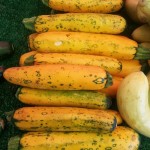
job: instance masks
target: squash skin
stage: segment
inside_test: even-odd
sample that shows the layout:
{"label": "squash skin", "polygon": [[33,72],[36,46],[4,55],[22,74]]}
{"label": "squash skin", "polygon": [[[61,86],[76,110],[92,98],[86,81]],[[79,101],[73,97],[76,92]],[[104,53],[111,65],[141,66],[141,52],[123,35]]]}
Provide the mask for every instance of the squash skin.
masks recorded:
{"label": "squash skin", "polygon": [[[82,54],[64,53],[39,53],[36,51],[31,51],[21,55],[19,62],[19,65],[22,66],[38,65],[45,64],[69,64],[84,65],[88,66],[89,65],[98,66],[104,69],[112,75],[122,77],[124,77],[133,72],[140,71],[142,70],[142,65],[139,60],[120,60],[110,57],[94,55]],[[146,47],[143,45],[142,43],[143,47]]]}
{"label": "squash skin", "polygon": [[111,107],[112,102],[110,97],[106,96],[106,94],[101,92],[95,91],[73,91],[57,90],[46,90],[29,88],[21,87],[20,89],[19,87],[16,93],[16,96],[22,103],[39,106],[57,106],[62,107],[60,106],[73,107],[94,108],[97,109],[107,109]]}
{"label": "squash skin", "polygon": [[33,88],[41,89],[58,90],[99,90],[108,87],[113,84],[112,83],[112,76],[107,72],[103,69],[97,66],[74,65],[63,64],[49,64],[45,65],[36,65],[32,66],[14,67],[9,68],[4,71],[3,75],[6,80],[11,83],[22,86]]}
{"label": "squash skin", "polygon": [[58,32],[50,31],[52,32],[38,33],[29,35],[29,46],[31,50],[35,50],[35,51],[44,53],[48,52],[55,53],[69,53],[88,54],[99,55],[103,56],[114,57],[113,58],[130,60],[134,58],[136,54],[138,46],[137,42],[124,36],[119,35],[99,34],[90,33],[76,32]]}
{"label": "squash skin", "polygon": [[71,149],[77,150],[81,149],[85,150],[86,149],[90,150],[90,149],[94,150],[101,149],[107,149],[120,150],[118,149],[127,150],[136,150],[139,148],[140,142],[140,138],[138,134],[133,130],[131,128],[120,126],[118,126],[113,132],[104,134],[99,133],[87,132],[46,132],[48,133],[42,132],[29,132],[23,135],[20,139],[20,149],[23,150],[38,150],[36,149],[45,150],[53,150],[65,148],[67,150],[73,150]]}
{"label": "squash skin", "polygon": [[107,133],[112,131],[116,128],[117,124],[117,120],[115,116],[115,113],[109,112],[106,111],[108,110],[93,109],[69,107],[42,107],[38,106],[40,107],[25,107],[17,109],[14,113],[13,118],[15,126],[19,129],[25,131],[87,131],[96,132]]}
{"label": "squash skin", "polygon": [[126,26],[126,21],[122,16],[109,14],[88,13],[87,13],[67,13],[63,14],[45,15],[37,16],[37,17],[33,26],[36,32],[40,32],[59,31],[63,31],[82,32],[98,33],[113,34],[119,34],[123,32],[125,30]]}
{"label": "squash skin", "polygon": [[77,65],[94,66],[98,66],[104,69],[112,75],[114,75],[120,73],[122,69],[122,65],[120,61],[114,58],[110,57],[93,55],[83,54],[64,53],[39,53],[35,51],[31,51],[26,53],[22,55],[21,54],[20,61],[20,66],[25,66],[47,64],[70,64]]}
{"label": "squash skin", "polygon": [[66,12],[84,12],[82,13],[88,12],[93,13],[91,12],[97,13],[95,12],[100,13],[110,13],[118,11],[122,8],[123,4],[123,0],[106,0],[108,1],[104,0],[100,0],[102,1],[97,0],[93,1],[87,0],[79,0],[81,1],[75,0],[70,1],[60,0],[42,0],[43,3],[48,6],[52,9]]}
{"label": "squash skin", "polygon": [[117,96],[117,103],[119,111],[122,117],[130,127],[131,127],[141,134],[146,135],[144,136],[150,137],[150,130],[149,123],[150,125],[149,119],[150,115],[149,100],[149,86],[148,79],[144,73],[140,71],[141,72],[135,72],[127,76],[121,83],[118,89]]}

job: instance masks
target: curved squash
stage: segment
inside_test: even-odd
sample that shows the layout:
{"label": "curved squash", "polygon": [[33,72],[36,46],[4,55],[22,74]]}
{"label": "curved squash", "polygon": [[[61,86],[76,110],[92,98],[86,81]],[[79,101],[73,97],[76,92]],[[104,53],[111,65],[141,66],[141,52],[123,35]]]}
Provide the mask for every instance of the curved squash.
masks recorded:
{"label": "curved squash", "polygon": [[[150,119],[149,121],[150,116],[149,97],[148,95],[149,91],[149,86],[148,79],[144,73],[142,72],[136,72],[127,76],[121,83],[118,89],[117,96],[117,103],[119,111],[122,117],[130,127],[131,127],[140,133],[148,137],[150,137]],[[150,82],[150,78],[149,76],[149,80]]]}

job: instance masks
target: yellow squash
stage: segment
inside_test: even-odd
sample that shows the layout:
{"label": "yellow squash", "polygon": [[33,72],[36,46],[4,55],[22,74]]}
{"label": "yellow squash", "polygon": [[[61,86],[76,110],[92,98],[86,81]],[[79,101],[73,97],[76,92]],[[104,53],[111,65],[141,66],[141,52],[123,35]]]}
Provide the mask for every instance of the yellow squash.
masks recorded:
{"label": "yellow squash", "polygon": [[45,65],[36,65],[32,66],[14,67],[9,68],[4,71],[3,75],[4,77],[7,81],[17,85],[34,88],[42,89],[63,90],[99,90],[109,86],[112,85],[112,76],[107,72],[103,69],[97,66],[74,65],[63,64],[49,64]]}
{"label": "yellow squash", "polygon": [[124,59],[128,60],[135,59],[149,59],[150,57],[150,51],[140,46],[139,47],[137,42],[125,36],[118,35],[102,34],[87,33],[79,32],[55,32],[51,31],[53,32],[37,33],[31,34],[29,37],[29,46],[31,50],[35,50],[39,52],[68,53],[77,53],[98,55],[112,57],[120,59]]}
{"label": "yellow squash", "polygon": [[103,56],[89,55],[81,54],[63,53],[37,53],[36,51],[32,51],[21,55],[20,60],[20,66],[38,65],[45,64],[69,64],[80,65],[84,65],[88,66],[90,65],[94,66],[98,66],[104,69],[110,73],[110,74],[115,75],[119,73],[122,69],[122,65],[120,61],[114,58],[110,57]]}
{"label": "yellow squash", "polygon": [[123,32],[126,26],[126,21],[122,16],[118,15],[109,14],[89,13],[64,13],[64,14],[44,15],[39,16],[30,18],[27,18],[23,19],[23,23],[27,29],[29,29],[38,32],[58,31],[65,31],[84,32],[100,33],[115,34],[119,34]]}
{"label": "yellow squash", "polygon": [[39,65],[44,64],[67,64],[86,65],[91,65],[98,66],[104,69],[110,73],[112,75],[123,77],[124,77],[133,72],[144,70],[146,63],[142,63],[142,65],[139,60],[119,60],[111,57],[94,55],[82,54],[64,53],[39,53],[35,51],[31,51],[21,55],[19,64],[21,65],[19,66]]}
{"label": "yellow squash", "polygon": [[110,13],[118,11],[122,8],[123,4],[123,0],[93,0],[95,1],[87,0],[73,0],[69,1],[61,0],[42,0],[43,3],[48,6],[52,9],[67,12],[82,12],[86,13],[84,12],[105,13]]}
{"label": "yellow squash", "polygon": [[40,132],[29,132],[24,134],[20,137],[12,137],[9,141],[8,146],[8,150],[11,150],[13,146],[17,149],[20,147],[21,150],[63,150],[61,149],[70,150],[112,150],[138,150],[140,143],[139,135],[132,129],[128,127],[120,126],[118,126],[113,132],[104,134],[97,133],[91,132]]}
{"label": "yellow squash", "polygon": [[106,110],[94,109],[81,108],[73,107],[42,107],[38,106],[40,107],[26,107],[20,108],[16,110],[13,116],[15,126],[19,129],[21,130],[28,131],[89,131],[107,133],[112,131],[116,128],[117,124],[117,120],[115,116],[115,113],[110,113]]}
{"label": "yellow squash", "polygon": [[104,109],[108,109],[111,105],[112,101],[111,101],[110,97],[106,96],[106,94],[101,92],[95,91],[86,91],[82,90],[78,91],[70,90],[69,91],[61,90],[57,91],[53,90],[45,90],[29,88],[21,87],[23,88],[18,88],[18,89],[16,93],[16,97],[22,102],[26,104],[44,106],[59,106],[82,107],[89,108]]}

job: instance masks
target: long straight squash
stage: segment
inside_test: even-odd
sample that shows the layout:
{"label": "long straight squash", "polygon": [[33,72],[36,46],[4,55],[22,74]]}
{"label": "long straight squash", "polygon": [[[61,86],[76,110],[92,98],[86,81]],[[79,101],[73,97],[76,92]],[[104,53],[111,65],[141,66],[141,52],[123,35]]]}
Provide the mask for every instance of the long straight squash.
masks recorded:
{"label": "long straight squash", "polygon": [[140,145],[140,138],[139,134],[132,129],[128,127],[123,126],[119,126],[112,132],[103,134],[91,132],[40,132],[30,132],[23,134],[20,138],[19,136],[11,137],[11,138],[8,143],[8,150],[12,150],[12,146],[14,149],[29,150],[80,150],[138,150],[138,149]]}
{"label": "long straight squash", "polygon": [[105,56],[114,57],[114,58],[130,60],[133,59],[150,59],[150,51],[143,47],[139,46],[137,42],[125,36],[118,35],[102,34],[87,33],[79,32],[47,32],[43,33],[39,33],[41,34],[35,33],[30,35],[29,38],[29,46],[31,50],[35,50],[39,52],[51,52],[74,53],[91,54]]}
{"label": "long straight squash", "polygon": [[109,86],[112,85],[112,76],[102,68],[95,66],[76,65],[60,64],[49,64],[47,65],[37,65],[33,66],[13,67],[9,68],[4,71],[3,75],[6,80],[14,84],[15,84],[27,87],[42,89],[63,90],[99,90]]}
{"label": "long straight squash", "polygon": [[96,91],[89,91],[79,90],[81,91],[74,90],[64,91],[66,90],[60,91],[62,90],[57,91],[53,90],[49,90],[35,89],[31,88],[19,87],[16,93],[16,97],[22,102],[26,104],[41,106],[56,106],[77,107],[101,109],[109,109],[112,103],[111,99],[104,93]]}
{"label": "long straight squash", "polygon": [[117,124],[117,120],[114,114],[107,112],[107,110],[93,109],[82,108],[72,107],[22,107],[24,108],[20,108],[15,111],[13,117],[15,126],[19,129],[21,130],[28,131],[86,131],[99,132],[106,133],[111,132],[116,128]]}
{"label": "long straight squash", "polygon": [[58,31],[65,31],[84,32],[100,33],[115,34],[119,34],[123,32],[125,30],[126,26],[126,21],[122,16],[118,15],[108,14],[88,13],[63,13],[65,14],[46,15],[36,16],[38,17],[27,18],[23,19],[23,23],[27,29],[29,29],[38,32]]}
{"label": "long straight squash", "polygon": [[72,0],[68,1],[62,0],[42,0],[43,3],[48,6],[52,9],[67,12],[84,12],[105,13],[110,13],[118,11],[122,8],[123,4],[123,0],[93,0],[95,1],[87,0]]}
{"label": "long straight squash", "polygon": [[114,58],[110,57],[103,56],[89,55],[81,54],[63,53],[39,53],[33,51],[26,53],[22,55],[21,54],[20,60],[19,62],[20,66],[39,65],[44,64],[67,64],[80,65],[84,65],[88,66],[90,65],[94,66],[98,66],[104,69],[108,72],[113,75],[116,74],[120,73],[122,69],[122,65],[120,61]]}
{"label": "long straight squash", "polygon": [[140,71],[145,71],[145,67],[146,69],[147,67],[146,63],[142,63],[138,60],[119,60],[111,57],[94,55],[82,54],[64,53],[39,53],[35,51],[31,51],[21,55],[19,63],[21,67],[22,66],[38,65],[45,64],[67,64],[86,65],[91,65],[98,66],[104,69],[112,75],[123,77],[124,77],[133,72]]}

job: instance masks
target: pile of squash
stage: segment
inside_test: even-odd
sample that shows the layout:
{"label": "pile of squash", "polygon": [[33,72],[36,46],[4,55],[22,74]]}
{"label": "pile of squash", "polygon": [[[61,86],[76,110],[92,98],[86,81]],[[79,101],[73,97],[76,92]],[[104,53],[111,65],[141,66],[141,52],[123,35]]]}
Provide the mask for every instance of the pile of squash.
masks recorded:
{"label": "pile of squash", "polygon": [[[150,68],[149,66],[148,73],[143,73],[142,71],[134,72],[125,77],[125,78],[120,85],[117,91],[117,102],[119,111],[123,119],[128,125],[134,129],[139,133],[145,136],[150,138],[150,121],[149,123],[150,109],[149,105],[150,99]],[[150,4],[150,0],[133,0],[135,1],[130,0],[126,0],[125,7],[127,13],[130,18],[138,24],[138,27],[132,32],[131,37],[139,43],[143,48],[147,48],[148,51],[150,51]],[[148,62],[150,66],[150,58]]]}
{"label": "pile of squash", "polygon": [[124,78],[130,74],[142,70],[142,66],[140,60],[146,60],[150,59],[150,51],[144,48],[134,40],[120,34],[125,30],[127,24],[125,18],[113,13],[119,11],[123,6],[123,0],[100,0],[93,1],[89,0],[74,0],[70,1],[58,0],[43,0],[43,3],[50,7],[54,11],[59,11],[55,14],[45,15],[29,18],[25,18],[23,22],[26,28],[35,31],[28,38],[28,43],[30,51],[21,56],[19,62],[20,66],[6,69],[3,74],[4,78],[9,82],[20,86],[16,93],[16,97],[22,102],[30,106],[21,108],[15,111],[13,117],[15,126],[21,130],[28,132],[19,137],[12,137],[9,142],[8,149],[12,147],[20,147],[24,150],[29,149],[48,149],[53,150],[57,149],[66,150],[92,150],[115,149],[113,150],[124,149],[132,150],[138,149],[140,144],[139,135],[134,129],[121,125],[123,121],[118,111],[111,109],[111,105],[116,97],[118,88]]}
{"label": "pile of squash", "polygon": [[[126,0],[125,3],[125,8],[128,15],[132,20],[138,24],[138,27],[134,30],[132,34],[131,33],[132,38],[142,45],[142,46],[146,48],[150,48],[150,0]],[[149,66],[150,64],[150,60],[148,60]]]}

